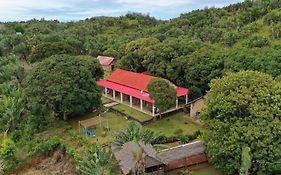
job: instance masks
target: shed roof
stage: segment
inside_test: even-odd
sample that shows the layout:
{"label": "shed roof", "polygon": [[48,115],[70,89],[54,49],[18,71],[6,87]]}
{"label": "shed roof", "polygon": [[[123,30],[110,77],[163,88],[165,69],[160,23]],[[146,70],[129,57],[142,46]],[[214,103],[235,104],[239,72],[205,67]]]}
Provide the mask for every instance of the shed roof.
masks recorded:
{"label": "shed roof", "polygon": [[145,168],[151,167],[164,164],[157,156],[156,152],[152,146],[151,144],[145,144],[141,142],[134,142],[132,141],[125,144],[120,148],[117,147],[113,145],[111,147],[113,153],[115,157],[118,162],[123,174],[127,174],[132,170],[133,172],[137,161],[135,157],[136,152],[141,151],[144,156],[144,162]]}
{"label": "shed roof", "polygon": [[175,147],[163,150],[157,153],[157,156],[162,160],[167,163],[175,160],[179,160],[185,158],[186,158],[200,154],[206,153],[205,152],[205,147],[201,141],[196,141],[194,142],[193,142]]}
{"label": "shed roof", "polygon": [[108,66],[112,64],[114,60],[114,58],[112,57],[102,56],[98,56],[97,58],[102,66]]}

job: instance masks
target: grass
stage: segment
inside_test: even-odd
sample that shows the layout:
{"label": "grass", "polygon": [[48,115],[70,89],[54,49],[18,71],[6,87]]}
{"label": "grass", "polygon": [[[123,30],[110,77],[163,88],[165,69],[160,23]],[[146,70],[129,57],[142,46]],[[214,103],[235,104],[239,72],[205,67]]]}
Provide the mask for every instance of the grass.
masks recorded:
{"label": "grass", "polygon": [[[104,119],[102,123],[96,126],[96,127],[94,130],[94,132],[96,136],[96,138],[93,138],[93,141],[102,144],[107,144],[112,140],[115,133],[126,128],[127,124],[127,120],[119,116],[117,116],[113,113],[109,112],[103,115]],[[106,135],[103,135],[106,130],[104,129],[108,127],[109,127],[109,131],[106,132]]]}
{"label": "grass", "polygon": [[153,117],[141,112],[136,110],[132,108],[122,104],[117,104],[119,105],[113,106],[113,109],[117,110],[132,117],[141,122],[143,122],[151,120]]}
{"label": "grass", "polygon": [[102,97],[101,100],[102,100],[102,104],[104,104],[112,102],[112,100],[108,98],[104,97]]}
{"label": "grass", "polygon": [[171,171],[166,174],[168,175],[172,175],[176,174],[180,172],[185,172],[189,174],[187,175],[225,175],[214,168],[214,167],[207,163],[204,164],[201,164],[189,167],[188,166],[188,170],[185,170],[184,168]]}
{"label": "grass", "polygon": [[177,130],[182,130],[182,134],[190,135],[199,130],[203,131],[204,130],[201,125],[196,124],[192,123],[185,117],[187,117],[184,113],[180,112],[182,113],[177,113],[169,117],[161,119],[161,120],[154,121],[154,122],[144,127],[146,128],[156,132],[161,132],[165,134],[167,136],[173,136]]}

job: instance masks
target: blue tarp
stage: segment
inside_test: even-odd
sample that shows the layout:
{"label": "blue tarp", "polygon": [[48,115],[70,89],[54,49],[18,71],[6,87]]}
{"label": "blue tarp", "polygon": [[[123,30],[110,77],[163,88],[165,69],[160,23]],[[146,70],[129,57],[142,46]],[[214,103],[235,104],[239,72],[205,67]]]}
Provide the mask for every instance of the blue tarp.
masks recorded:
{"label": "blue tarp", "polygon": [[95,136],[94,132],[85,127],[83,127],[83,130],[89,135],[95,137]]}

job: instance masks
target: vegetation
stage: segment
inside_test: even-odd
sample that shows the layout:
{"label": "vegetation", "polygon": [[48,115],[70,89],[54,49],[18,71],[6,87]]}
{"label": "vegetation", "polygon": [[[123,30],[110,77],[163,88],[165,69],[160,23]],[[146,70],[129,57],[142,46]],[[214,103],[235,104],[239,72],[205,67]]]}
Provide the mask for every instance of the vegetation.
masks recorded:
{"label": "vegetation", "polygon": [[121,147],[126,143],[130,142],[131,141],[137,142],[141,141],[144,143],[149,143],[154,144],[163,143],[163,141],[165,138],[163,134],[161,133],[156,133],[152,131],[143,129],[141,127],[138,123],[134,122],[129,122],[127,127],[126,130],[120,131],[115,135],[113,142],[113,144],[119,147]]}
{"label": "vegetation", "polygon": [[[98,145],[92,145],[85,153],[84,159],[79,162],[78,165],[78,169],[82,174],[83,175],[97,175],[110,174],[114,172],[113,165],[110,164],[111,160],[111,153],[107,152],[105,149]],[[110,172],[107,172],[107,170],[110,170]]]}
{"label": "vegetation", "polygon": [[249,173],[258,174],[268,174],[268,172],[274,173],[269,167],[280,160],[279,150],[279,146],[281,126],[280,113],[281,115],[281,100],[280,96],[281,90],[281,84],[273,80],[271,76],[266,74],[253,71],[241,71],[237,73],[231,73],[223,78],[211,81],[211,89],[208,94],[207,108],[202,112],[202,117],[206,126],[209,131],[205,135],[204,140],[207,147],[211,162],[222,171],[229,174],[237,173],[241,164],[241,154],[245,157],[245,151],[241,152],[246,145],[251,149],[250,153],[252,157],[251,162],[253,166],[248,166],[249,162],[245,162],[244,158],[242,163],[243,171],[249,169]]}
{"label": "vegetation", "polygon": [[155,101],[154,103],[155,107],[159,109],[160,114],[175,106],[176,96],[177,92],[175,86],[173,85],[169,82],[163,79],[159,78],[153,78],[149,83],[147,87],[150,97],[154,99]]}
{"label": "vegetation", "polygon": [[165,134],[165,136],[170,137],[174,136],[175,135],[193,135],[197,130],[204,132],[204,128],[200,125],[196,124],[194,124],[188,120],[188,116],[186,114],[182,113],[175,113],[177,114],[172,114],[172,115],[166,118],[161,119],[161,120],[154,121],[150,124],[143,127],[150,130],[151,130],[155,132],[161,132]]}
{"label": "vegetation", "polygon": [[[126,120],[111,113],[104,114],[110,130],[103,124],[96,126],[97,138],[90,140],[70,129],[68,125],[61,124],[61,120],[54,116],[58,115],[65,118],[87,113],[101,106],[101,91],[94,81],[104,77],[103,72],[95,57],[99,55],[114,56],[117,61],[117,67],[138,72],[144,72],[167,79],[173,84],[189,88],[189,96],[191,100],[203,95],[209,90],[207,109],[202,113],[206,129],[185,120],[182,113],[155,122],[143,128],[136,126],[120,133],[116,142],[121,145],[128,140],[143,140],[154,143],[158,142],[155,133],[162,132],[167,137],[176,137],[176,140],[184,143],[198,136],[197,130],[208,131],[203,137],[208,149],[211,162],[226,173],[273,174],[281,174],[280,115],[281,46],[280,0],[246,1],[221,8],[207,8],[182,14],[178,17],[170,20],[158,20],[150,16],[132,12],[120,17],[95,17],[75,22],[60,22],[56,20],[33,20],[22,22],[10,22],[0,23],[0,146],[0,173],[6,172],[32,156],[48,151],[59,145],[76,161],[95,162],[96,158],[82,155],[93,140],[107,145],[113,137],[114,133],[125,127]],[[165,89],[155,96],[157,106],[161,111],[175,103],[174,92],[169,95],[168,100],[163,102],[160,98],[166,98]],[[140,120],[146,120],[147,116],[129,112]],[[100,151],[98,147],[89,151]],[[57,134],[60,139],[52,137]],[[106,167],[107,173],[111,167]],[[22,35],[15,34],[20,31]]]}
{"label": "vegetation", "polygon": [[65,120],[68,115],[72,116],[76,114],[82,114],[91,110],[99,107],[101,103],[101,92],[95,81],[101,78],[103,74],[102,69],[98,62],[90,56],[79,56],[57,55],[50,58],[38,64],[38,65],[27,77],[25,84],[26,84],[25,90],[27,95],[30,106],[39,105],[37,104],[45,105],[49,109],[63,116]]}

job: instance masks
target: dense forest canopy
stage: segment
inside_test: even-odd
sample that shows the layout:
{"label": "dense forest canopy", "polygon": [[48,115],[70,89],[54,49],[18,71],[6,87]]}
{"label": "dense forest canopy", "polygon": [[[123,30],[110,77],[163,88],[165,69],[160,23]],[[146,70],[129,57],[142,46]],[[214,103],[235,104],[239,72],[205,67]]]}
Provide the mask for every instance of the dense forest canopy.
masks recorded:
{"label": "dense forest canopy", "polygon": [[[118,17],[95,17],[75,22],[60,22],[56,20],[48,21],[44,19],[21,22],[0,23],[0,55],[8,55],[13,53],[30,63],[38,62],[54,54],[89,55],[93,56],[104,55],[116,57],[120,67],[125,69],[139,72],[148,71],[153,75],[164,77],[178,85],[191,88],[191,97],[195,97],[205,93],[209,89],[208,84],[211,79],[221,76],[228,72],[250,69],[268,73],[275,77],[280,75],[280,64],[281,26],[280,22],[281,12],[281,0],[258,0],[254,1],[246,0],[245,2],[235,4],[222,8],[207,8],[180,15],[180,17],[165,21],[159,20],[149,16],[137,13],[131,13]],[[15,35],[19,31],[23,35]]]}
{"label": "dense forest canopy", "polygon": [[[46,141],[36,140],[34,136],[55,124],[59,125],[62,121],[54,116],[64,117],[84,114],[101,108],[101,89],[97,86],[96,81],[104,76],[102,68],[95,57],[102,55],[115,57],[117,61],[117,67],[136,72],[144,72],[170,80],[173,84],[189,88],[189,99],[195,99],[209,91],[211,99],[205,112],[205,120],[210,121],[208,128],[212,135],[205,141],[212,159],[211,163],[228,173],[243,171],[266,173],[280,173],[281,168],[273,163],[281,161],[280,144],[280,88],[281,74],[281,0],[246,0],[223,8],[207,8],[182,14],[177,18],[169,20],[159,20],[150,16],[137,13],[131,13],[118,17],[95,17],[74,22],[61,22],[56,20],[34,19],[28,21],[0,23],[0,174],[12,168],[18,163],[16,148],[23,148],[29,156],[33,156],[41,150],[49,150],[55,146],[61,145],[74,159],[81,161],[76,150],[67,147],[63,139],[55,138]],[[234,117],[227,112],[240,107],[236,102],[258,104],[251,109],[251,113],[245,113],[245,118],[237,116],[237,111],[232,112]],[[245,83],[254,90],[242,91],[245,95],[236,89],[237,85]],[[87,164],[93,160],[100,161],[90,156],[81,165],[80,170],[97,164]],[[249,166],[246,161],[245,166],[240,167],[241,153],[247,161],[251,155],[253,165]],[[236,134],[228,129],[235,129],[242,137],[257,136],[246,140],[236,139]],[[98,152],[108,158],[107,151],[97,147],[92,149],[88,152]],[[101,161],[95,169],[106,166],[111,162]],[[216,131],[217,123],[224,124],[227,132],[222,128]],[[222,118],[218,118],[217,111],[227,111]],[[268,150],[272,148],[279,150],[278,154]],[[228,138],[235,147],[228,147]],[[80,138],[72,133],[71,137],[75,140]],[[224,93],[230,92],[237,93],[233,96]],[[257,99],[263,99],[258,103],[252,103]],[[211,84],[211,91],[209,85],[212,79],[216,79]],[[260,132],[252,133],[252,128]],[[249,122],[254,127],[246,126]],[[266,87],[259,91],[259,87]],[[229,137],[223,141],[219,139]],[[221,98],[216,96],[221,93]],[[277,90],[273,89],[277,85]],[[241,100],[237,101],[238,96]]]}

